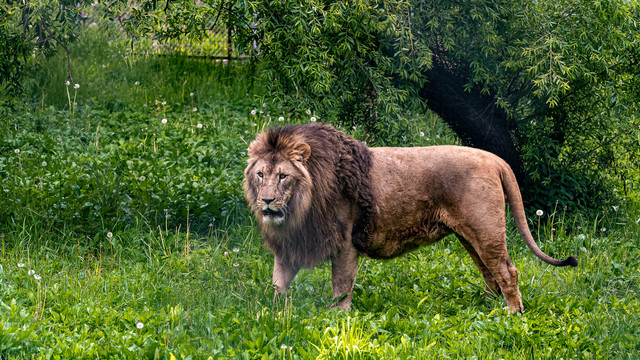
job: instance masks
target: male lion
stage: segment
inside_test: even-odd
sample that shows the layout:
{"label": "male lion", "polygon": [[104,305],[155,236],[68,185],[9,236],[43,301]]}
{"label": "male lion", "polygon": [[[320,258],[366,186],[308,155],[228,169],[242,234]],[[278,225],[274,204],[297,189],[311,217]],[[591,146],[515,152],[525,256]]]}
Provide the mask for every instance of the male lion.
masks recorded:
{"label": "male lion", "polygon": [[339,308],[350,309],[359,256],[385,259],[392,258],[437,241],[450,233],[455,233],[483,276],[489,290],[505,296],[509,313],[522,312],[523,307],[518,285],[518,273],[508,254],[505,235],[505,197],[508,202],[520,233],[533,253],[545,262],[557,266],[578,266],[574,256],[561,261],[551,258],[538,248],[527,225],[520,192],[514,174],[504,161],[491,153],[467,147],[441,146],[406,148],[370,148],[323,123],[270,129],[262,133],[250,144],[248,165],[245,170],[244,189],[247,200],[258,220],[266,246],[274,252],[273,282],[278,293],[285,292],[299,269],[328,259],[332,260],[332,281],[334,298],[342,296],[335,305]]}

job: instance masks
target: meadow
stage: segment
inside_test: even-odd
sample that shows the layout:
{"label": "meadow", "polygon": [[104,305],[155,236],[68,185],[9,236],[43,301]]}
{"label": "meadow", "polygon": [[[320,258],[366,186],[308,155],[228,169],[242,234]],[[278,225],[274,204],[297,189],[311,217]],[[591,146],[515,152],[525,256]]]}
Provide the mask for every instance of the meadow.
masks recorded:
{"label": "meadow", "polygon": [[[558,269],[540,262],[526,247],[509,218],[507,238],[510,254],[519,272],[525,314],[507,316],[504,300],[486,293],[483,282],[470,257],[454,237],[388,262],[361,258],[352,312],[331,311],[330,266],[326,263],[299,273],[286,296],[276,296],[270,283],[273,258],[262,245],[259,231],[245,204],[241,184],[248,143],[266,126],[323,121],[310,109],[302,119],[273,101],[261,99],[261,85],[250,77],[254,69],[243,63],[226,63],[181,56],[151,57],[133,54],[99,34],[91,33],[72,47],[74,78],[79,87],[67,84],[64,58],[51,59],[25,83],[25,97],[12,107],[0,108],[0,359],[107,359],[442,359],[636,359],[640,357],[640,206],[632,203],[595,214],[565,214],[561,206],[530,215],[530,226],[543,251],[560,258],[575,254],[580,263],[576,269]],[[415,114],[409,123],[395,124],[399,135],[397,144],[374,138],[373,145],[413,146],[458,143],[452,133],[432,116]],[[343,131],[361,140],[366,136],[361,129],[342,126]]]}

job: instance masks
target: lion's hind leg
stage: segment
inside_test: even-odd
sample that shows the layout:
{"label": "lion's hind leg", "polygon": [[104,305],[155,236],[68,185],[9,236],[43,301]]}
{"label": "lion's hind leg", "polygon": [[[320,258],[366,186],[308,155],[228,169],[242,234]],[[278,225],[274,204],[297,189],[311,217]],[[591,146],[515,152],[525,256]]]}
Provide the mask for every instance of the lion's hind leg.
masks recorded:
{"label": "lion's hind leg", "polygon": [[456,233],[456,236],[467,251],[480,272],[484,279],[485,283],[485,290],[496,295],[502,295],[500,287],[498,283],[493,276],[491,272],[484,263],[483,263],[478,254],[470,243],[460,235]]}
{"label": "lion's hind leg", "polygon": [[[491,287],[497,284],[507,303],[507,309],[509,313],[523,312],[523,308],[521,296],[518,285],[518,271],[512,263],[507,250],[504,232],[499,238],[495,234],[489,235],[471,231],[469,234],[460,234],[466,241],[461,241],[476,263],[487,283]],[[475,255],[470,251],[465,242],[469,244]],[[485,268],[488,270],[491,276],[487,275]],[[478,260],[474,257],[477,256]]]}

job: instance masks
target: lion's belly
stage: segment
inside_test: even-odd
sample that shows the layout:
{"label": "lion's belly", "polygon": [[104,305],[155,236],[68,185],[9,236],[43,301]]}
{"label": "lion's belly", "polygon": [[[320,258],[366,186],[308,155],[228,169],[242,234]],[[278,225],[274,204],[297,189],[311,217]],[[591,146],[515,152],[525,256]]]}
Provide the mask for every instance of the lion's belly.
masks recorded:
{"label": "lion's belly", "polygon": [[366,255],[373,258],[387,259],[396,257],[416,249],[422,246],[429,245],[441,239],[453,231],[430,216],[426,216],[415,224],[398,227],[393,226],[385,229],[378,229],[371,235],[369,245],[366,251]]}

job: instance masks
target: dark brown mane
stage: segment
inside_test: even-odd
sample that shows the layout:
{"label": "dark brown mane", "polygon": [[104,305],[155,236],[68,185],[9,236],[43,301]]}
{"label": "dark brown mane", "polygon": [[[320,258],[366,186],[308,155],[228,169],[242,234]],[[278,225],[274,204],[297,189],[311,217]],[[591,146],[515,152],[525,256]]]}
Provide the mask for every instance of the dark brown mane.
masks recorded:
{"label": "dark brown mane", "polygon": [[310,175],[313,185],[311,206],[299,225],[282,232],[263,231],[263,237],[266,245],[285,262],[297,267],[301,266],[309,267],[334,255],[340,247],[343,240],[343,229],[347,224],[340,223],[337,213],[338,204],[345,199],[354,204],[358,212],[358,219],[354,224],[352,232],[352,241],[357,250],[364,251],[367,247],[375,212],[375,202],[369,176],[371,164],[371,155],[369,149],[363,144],[328,125],[320,124],[308,124],[273,128],[265,131],[251,147],[252,156],[275,161],[279,156],[303,143],[309,145],[311,152],[305,166]]}

